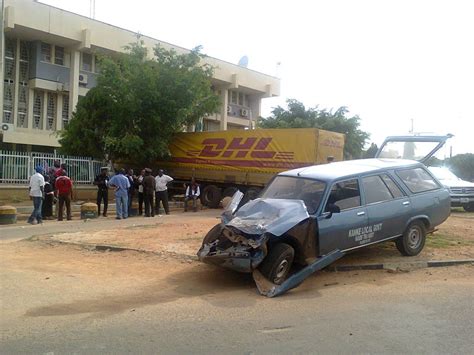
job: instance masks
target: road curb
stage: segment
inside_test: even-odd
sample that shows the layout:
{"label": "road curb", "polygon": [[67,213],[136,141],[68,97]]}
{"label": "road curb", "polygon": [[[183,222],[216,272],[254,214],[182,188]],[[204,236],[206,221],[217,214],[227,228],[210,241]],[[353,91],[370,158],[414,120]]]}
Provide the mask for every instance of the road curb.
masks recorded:
{"label": "road curb", "polygon": [[436,267],[444,267],[460,265],[466,264],[470,264],[474,265],[474,259],[463,259],[459,260],[452,260],[424,261],[409,262],[387,263],[364,264],[352,265],[342,265],[330,266],[325,269],[328,271],[334,272],[339,271],[344,272],[344,271],[367,270],[379,270],[406,271],[425,268]]}

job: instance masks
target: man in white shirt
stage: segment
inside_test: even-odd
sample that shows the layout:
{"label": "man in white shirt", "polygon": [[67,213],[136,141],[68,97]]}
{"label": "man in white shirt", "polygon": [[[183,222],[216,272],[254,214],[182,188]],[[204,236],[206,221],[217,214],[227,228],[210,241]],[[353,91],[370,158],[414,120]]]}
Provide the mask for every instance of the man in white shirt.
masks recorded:
{"label": "man in white shirt", "polygon": [[167,184],[173,180],[173,178],[169,176],[164,174],[162,169],[160,169],[157,176],[155,178],[156,185],[155,204],[156,213],[159,214],[160,202],[161,201],[166,214],[168,215],[169,213],[168,197]]}
{"label": "man in white shirt", "polygon": [[41,166],[37,166],[35,169],[36,172],[30,177],[29,190],[29,195],[33,202],[33,211],[28,219],[28,223],[33,224],[42,224],[42,212],[43,194],[45,182],[43,175],[42,176],[43,169]]}

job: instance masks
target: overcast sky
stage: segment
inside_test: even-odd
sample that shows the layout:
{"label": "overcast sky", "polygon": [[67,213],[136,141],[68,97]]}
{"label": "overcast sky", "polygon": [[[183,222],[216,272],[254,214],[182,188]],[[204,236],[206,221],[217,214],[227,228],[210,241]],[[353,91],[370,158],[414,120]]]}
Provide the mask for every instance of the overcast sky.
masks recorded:
{"label": "overcast sky", "polygon": [[[96,0],[95,15],[96,19],[187,48],[202,45],[205,54],[235,63],[244,55],[249,56],[249,68],[281,77],[281,97],[263,100],[262,115],[269,116],[272,107],[285,104],[287,98],[299,99],[308,107],[335,108],[346,105],[352,114],[361,116],[363,129],[371,133],[371,140],[380,145],[386,135],[407,134],[413,118],[415,132],[443,134],[450,132],[456,136],[450,142],[454,154],[469,152],[474,153],[474,0],[378,1],[335,0],[317,1],[241,0],[237,1],[199,0],[168,1],[150,0]],[[90,12],[90,0],[42,0],[46,3],[88,16]],[[448,147],[442,154],[448,154]]]}

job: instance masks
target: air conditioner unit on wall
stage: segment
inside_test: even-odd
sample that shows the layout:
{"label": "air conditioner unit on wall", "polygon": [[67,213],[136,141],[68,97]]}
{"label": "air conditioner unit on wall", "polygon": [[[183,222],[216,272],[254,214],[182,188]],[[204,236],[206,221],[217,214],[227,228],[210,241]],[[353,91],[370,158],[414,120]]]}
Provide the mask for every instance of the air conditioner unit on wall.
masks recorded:
{"label": "air conditioner unit on wall", "polygon": [[10,132],[14,130],[14,124],[8,123],[2,123],[0,124],[1,130],[2,132],[6,132],[8,131]]}
{"label": "air conditioner unit on wall", "polygon": [[87,84],[88,82],[88,76],[85,74],[79,74],[79,84]]}
{"label": "air conditioner unit on wall", "polygon": [[232,113],[232,108],[229,104],[227,107],[227,113]]}
{"label": "air conditioner unit on wall", "polygon": [[240,112],[242,117],[248,117],[249,115],[249,111],[246,109],[241,109],[241,110]]}

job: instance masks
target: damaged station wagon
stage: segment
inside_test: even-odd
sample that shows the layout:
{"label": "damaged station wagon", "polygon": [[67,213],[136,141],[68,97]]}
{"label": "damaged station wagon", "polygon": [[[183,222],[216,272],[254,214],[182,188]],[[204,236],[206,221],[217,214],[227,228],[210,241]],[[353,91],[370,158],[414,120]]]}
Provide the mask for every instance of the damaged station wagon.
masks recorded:
{"label": "damaged station wagon", "polygon": [[[261,294],[271,297],[281,294],[299,285],[306,277],[332,263],[350,251],[377,243],[393,240],[402,255],[411,256],[419,254],[424,247],[426,235],[447,219],[450,213],[450,198],[448,190],[436,179],[422,163],[441,147],[449,136],[423,137],[389,137],[378,152],[378,158],[346,161],[301,168],[280,173],[273,178],[258,198],[239,207],[243,194],[238,191],[222,215],[222,222],[210,230],[204,239],[198,255],[201,261],[241,272],[252,273]],[[293,264],[300,265],[297,272],[289,276]],[[419,151],[431,147],[422,156]]]}

